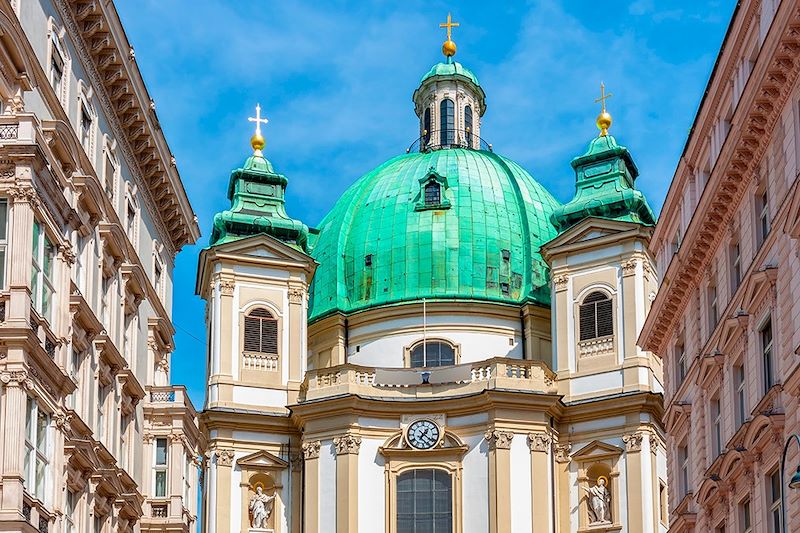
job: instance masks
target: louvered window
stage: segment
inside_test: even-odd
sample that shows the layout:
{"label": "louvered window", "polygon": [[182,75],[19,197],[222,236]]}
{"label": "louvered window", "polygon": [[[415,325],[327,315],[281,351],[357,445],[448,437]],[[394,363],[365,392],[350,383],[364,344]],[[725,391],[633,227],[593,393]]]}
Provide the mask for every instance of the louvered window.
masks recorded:
{"label": "louvered window", "polygon": [[244,352],[278,354],[278,342],[277,321],[270,312],[262,308],[251,311],[245,318],[244,337]]}
{"label": "louvered window", "polygon": [[584,301],[580,308],[580,341],[613,335],[613,324],[612,301],[608,296],[600,292],[592,292]]}

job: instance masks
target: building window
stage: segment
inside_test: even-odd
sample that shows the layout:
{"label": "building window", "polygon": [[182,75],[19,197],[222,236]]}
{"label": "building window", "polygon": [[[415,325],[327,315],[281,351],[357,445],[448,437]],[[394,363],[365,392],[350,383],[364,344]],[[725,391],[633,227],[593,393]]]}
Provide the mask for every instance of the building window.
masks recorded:
{"label": "building window", "polygon": [[770,533],[781,533],[781,493],[780,472],[777,470],[767,476],[767,498],[769,510],[769,517],[768,521]]}
{"label": "building window", "polygon": [[154,272],[153,276],[154,280],[154,287],[157,294],[159,298],[163,298],[163,268],[160,259],[156,256],[154,259]]}
{"label": "building window", "polygon": [[730,260],[731,282],[731,296],[735,293],[741,282],[741,256],[740,245],[738,241],[732,243],[730,249]]}
{"label": "building window", "polygon": [[452,100],[448,99],[443,99],[440,104],[440,135],[441,140],[440,145],[447,146],[454,144],[455,125],[454,104]]}
{"label": "building window", "polygon": [[579,310],[580,336],[581,341],[613,335],[613,322],[612,301],[607,295],[601,292],[593,292],[586,297],[581,305]]}
{"label": "building window", "polygon": [[773,336],[771,322],[771,318],[764,323],[760,330],[761,343],[764,375],[765,392],[769,390],[776,382],[775,365],[773,350]]}
{"label": "building window", "polygon": [[168,453],[168,442],[167,438],[155,438],[154,481],[155,485],[154,492],[155,497],[166,497],[167,493]]}
{"label": "building window", "polygon": [[431,135],[431,113],[430,108],[426,108],[424,112],[423,119],[423,137],[424,145],[427,145],[429,143]]}
{"label": "building window", "polygon": [[708,316],[709,323],[708,330],[709,337],[716,327],[718,320],[718,309],[717,288],[715,284],[710,284],[707,290]]}
{"label": "building window", "polygon": [[473,114],[471,106],[467,105],[464,110],[464,118],[465,130],[467,145],[471,147],[473,146]]}
{"label": "building window", "polygon": [[452,501],[452,476],[443,470],[435,469],[414,469],[399,475],[397,479],[397,533],[449,533],[453,532]]}
{"label": "building window", "polygon": [[684,343],[681,341],[676,344],[674,350],[676,366],[676,389],[681,386],[681,385],[685,380],[687,372],[687,363]]}
{"label": "building window", "polygon": [[185,460],[183,481],[184,487],[183,485],[184,492],[183,496],[185,505],[190,501],[191,489],[191,485],[192,475],[194,471],[193,466],[192,457],[188,454],[186,454]]}
{"label": "building window", "polygon": [[116,180],[118,173],[118,165],[114,156],[111,148],[107,146],[105,150],[104,158],[103,179],[103,185],[108,198],[113,201],[115,196]]}
{"label": "building window", "polygon": [[103,533],[103,531],[105,523],[105,516],[101,516],[95,515],[94,522],[94,533]]}
{"label": "building window", "polygon": [[738,504],[738,511],[739,529],[740,533],[752,533],[751,504],[750,499],[747,498]]}
{"label": "building window", "polygon": [[681,499],[689,493],[689,451],[688,446],[685,444],[678,447],[679,487]]}
{"label": "building window", "polygon": [[744,365],[735,365],[733,369],[735,386],[735,396],[736,400],[735,411],[737,430],[744,423],[747,417],[746,383],[745,376]]}
{"label": "building window", "polygon": [[77,505],[78,495],[74,492],[68,489],[66,492],[65,511],[64,515],[65,523],[65,533],[77,533],[78,531]]}
{"label": "building window", "polygon": [[50,419],[49,415],[41,410],[36,400],[28,397],[27,401],[24,473],[25,478],[24,485],[27,492],[41,501],[45,501],[45,493],[49,475],[49,433]]}
{"label": "building window", "polygon": [[136,236],[137,234],[137,211],[136,206],[131,196],[127,196],[126,201],[126,234],[133,245],[136,246],[137,242]]}
{"label": "building window", "polygon": [[453,346],[448,343],[440,341],[427,341],[419,344],[412,348],[410,355],[410,366],[414,368],[435,367],[453,365],[455,364],[455,351]]}
{"label": "building window", "polygon": [[757,194],[756,203],[756,208],[758,220],[757,235],[757,243],[759,248],[762,246],[770,231],[770,223],[768,197],[768,191],[765,189]]}
{"label": "building window", "polygon": [[56,248],[46,234],[44,228],[38,221],[34,221],[33,234],[33,256],[32,267],[31,296],[33,300],[33,305],[37,312],[49,322],[52,323],[52,316],[54,293],[53,265],[55,258]]}
{"label": "building window", "polygon": [[5,265],[6,261],[7,239],[8,201],[4,198],[0,198],[0,290],[5,289]]}
{"label": "building window", "polygon": [[424,190],[424,202],[425,206],[435,206],[441,204],[441,188],[440,184],[435,181],[431,180],[425,185]]}
{"label": "building window", "polygon": [[92,158],[91,150],[92,150],[91,140],[93,127],[93,116],[90,111],[87,104],[81,100],[79,115],[79,140],[86,153]]}
{"label": "building window", "polygon": [[105,416],[106,404],[110,388],[110,386],[99,383],[98,386],[98,397],[96,411],[97,429],[98,439],[105,444],[106,428],[106,420]]}
{"label": "building window", "polygon": [[65,75],[67,62],[67,58],[59,33],[54,26],[51,25],[50,32],[50,66],[48,74],[49,80],[58,99],[63,104],[65,100],[66,90],[68,79]]}
{"label": "building window", "polygon": [[722,437],[722,420],[721,403],[719,397],[716,397],[711,400],[711,406],[710,404],[712,427],[712,449],[713,457],[717,457],[721,453],[723,444]]}
{"label": "building window", "polygon": [[263,308],[257,308],[245,316],[244,335],[244,352],[278,354],[278,334],[277,321],[269,311]]}
{"label": "building window", "polygon": [[111,323],[111,308],[109,304],[112,294],[111,295],[114,280],[112,276],[103,276],[100,299],[101,299],[100,306],[100,316],[101,322],[105,325],[107,330],[110,329]]}
{"label": "building window", "polygon": [[125,470],[127,470],[129,466],[129,445],[128,434],[129,424],[131,417],[127,414],[122,414],[120,417],[120,437],[119,441],[120,467]]}
{"label": "building window", "polygon": [[672,255],[677,254],[680,248],[681,244],[681,232],[679,227],[675,233],[671,242],[671,249]]}
{"label": "building window", "polygon": [[668,507],[667,486],[665,482],[659,479],[659,509],[660,521],[665,524],[669,523],[668,522]]}

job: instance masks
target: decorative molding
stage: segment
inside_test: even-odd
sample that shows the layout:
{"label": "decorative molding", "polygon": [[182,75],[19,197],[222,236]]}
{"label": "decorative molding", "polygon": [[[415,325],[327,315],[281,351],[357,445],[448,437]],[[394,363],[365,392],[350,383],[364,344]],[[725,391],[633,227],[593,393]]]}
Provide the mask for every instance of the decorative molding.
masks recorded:
{"label": "decorative molding", "polygon": [[567,287],[569,279],[568,275],[558,275],[553,278],[553,283],[556,290],[563,290]]}
{"label": "decorative molding", "polygon": [[626,446],[626,452],[637,452],[641,451],[643,439],[645,434],[642,432],[638,432],[633,434],[623,435],[622,439]]}
{"label": "decorative molding", "polygon": [[511,444],[514,434],[510,432],[498,430],[489,430],[485,432],[484,436],[489,446],[489,450],[502,449],[510,449]]}
{"label": "decorative molding", "polygon": [[58,249],[60,257],[66,263],[71,266],[75,264],[76,260],[76,255],[71,245],[67,243],[59,245]]}
{"label": "decorative molding", "polygon": [[14,185],[7,189],[7,194],[17,202],[23,203],[27,202],[35,209],[40,206],[40,202],[38,194],[32,185],[26,182],[22,182],[17,180]]}
{"label": "decorative molding", "polygon": [[234,294],[235,282],[228,280],[220,280],[220,294],[227,296],[231,296]]}
{"label": "decorative molding", "polygon": [[321,445],[321,441],[309,441],[302,444],[302,452],[305,460],[315,459],[319,457]]}
{"label": "decorative molding", "polygon": [[630,259],[626,261],[621,265],[624,277],[635,274],[636,268],[638,261],[635,259]]}
{"label": "decorative molding", "polygon": [[359,452],[361,441],[361,437],[356,435],[348,434],[333,438],[333,440],[336,450],[337,455],[352,454],[358,454]]}
{"label": "decorative molding", "polygon": [[291,288],[288,292],[289,303],[294,304],[301,304],[303,299],[304,293],[302,289]]}
{"label": "decorative molding", "polygon": [[551,447],[553,440],[552,436],[546,433],[538,432],[529,433],[527,437],[527,442],[529,447],[532,452],[547,452]]}
{"label": "decorative molding", "polygon": [[556,462],[562,463],[566,463],[571,461],[570,455],[572,446],[571,443],[559,444],[554,440],[552,445],[555,458]]}
{"label": "decorative molding", "polygon": [[0,381],[7,386],[20,386],[24,384],[28,389],[32,388],[32,384],[28,378],[28,374],[26,370],[7,371],[7,370],[0,373]]}
{"label": "decorative molding", "polygon": [[217,465],[229,467],[232,465],[233,461],[235,455],[233,449],[216,448],[216,453]]}

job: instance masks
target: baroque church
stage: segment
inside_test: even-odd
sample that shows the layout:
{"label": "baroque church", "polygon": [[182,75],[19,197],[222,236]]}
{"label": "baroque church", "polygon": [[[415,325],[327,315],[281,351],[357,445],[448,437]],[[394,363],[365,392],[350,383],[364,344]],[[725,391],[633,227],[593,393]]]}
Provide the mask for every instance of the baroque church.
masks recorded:
{"label": "baroque church", "polygon": [[488,98],[474,73],[456,61],[449,15],[444,57],[423,76],[412,97],[419,124],[419,139],[408,149],[355,180],[315,229],[289,215],[284,207],[289,181],[265,156],[259,109],[251,155],[231,173],[227,193],[231,206],[214,217],[210,243],[199,258],[196,292],[205,300],[208,338],[206,407],[199,420],[208,448],[203,474],[203,520],[205,533],[347,533],[666,532],[666,460],[662,424],[662,368],[660,359],[635,343],[658,288],[654,262],[647,248],[656,218],[635,184],[639,171],[630,151],[609,134],[611,119],[602,93],[597,135],[571,163],[577,189],[572,199],[562,205],[520,165],[498,153],[484,141],[481,124]]}

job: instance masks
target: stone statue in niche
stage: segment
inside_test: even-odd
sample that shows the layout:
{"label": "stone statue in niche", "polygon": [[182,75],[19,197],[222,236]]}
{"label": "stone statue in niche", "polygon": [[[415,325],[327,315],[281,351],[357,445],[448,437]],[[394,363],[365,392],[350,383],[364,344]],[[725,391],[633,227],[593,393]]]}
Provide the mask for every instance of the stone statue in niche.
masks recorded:
{"label": "stone statue in niche", "polygon": [[255,494],[251,497],[249,505],[251,526],[253,528],[266,528],[269,519],[272,513],[275,496],[270,496],[264,493],[262,486],[258,486]]}
{"label": "stone statue in niche", "polygon": [[607,478],[604,476],[599,476],[595,485],[589,488],[583,487],[587,491],[588,507],[590,521],[589,525],[606,524],[611,523],[611,514],[610,509],[611,505],[611,495],[607,486]]}

